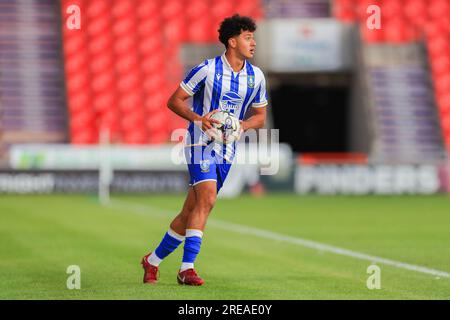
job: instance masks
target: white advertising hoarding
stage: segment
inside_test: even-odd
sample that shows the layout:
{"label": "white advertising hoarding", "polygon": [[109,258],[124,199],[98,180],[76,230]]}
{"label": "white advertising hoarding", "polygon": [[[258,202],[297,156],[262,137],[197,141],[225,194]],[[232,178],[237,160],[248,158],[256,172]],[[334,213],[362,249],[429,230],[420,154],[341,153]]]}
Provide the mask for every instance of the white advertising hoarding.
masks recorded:
{"label": "white advertising hoarding", "polygon": [[333,19],[273,19],[266,22],[262,23],[257,32],[257,49],[256,64],[264,68],[265,71],[278,72],[299,72],[322,71],[335,71],[348,69],[352,61],[351,52],[351,27]]}

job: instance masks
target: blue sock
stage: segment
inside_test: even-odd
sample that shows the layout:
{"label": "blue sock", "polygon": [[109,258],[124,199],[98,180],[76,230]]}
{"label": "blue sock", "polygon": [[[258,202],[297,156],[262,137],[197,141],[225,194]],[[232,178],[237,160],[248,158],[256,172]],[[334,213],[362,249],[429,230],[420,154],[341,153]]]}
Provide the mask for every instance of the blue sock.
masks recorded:
{"label": "blue sock", "polygon": [[183,271],[187,269],[194,268],[194,263],[197,256],[199,254],[202,241],[203,233],[202,231],[193,229],[187,229],[186,234],[182,264],[180,271]]}
{"label": "blue sock", "polygon": [[183,241],[184,237],[177,234],[173,230],[169,229],[169,230],[164,236],[161,242],[149,258],[149,262],[154,265],[158,266],[160,262],[177,248]]}

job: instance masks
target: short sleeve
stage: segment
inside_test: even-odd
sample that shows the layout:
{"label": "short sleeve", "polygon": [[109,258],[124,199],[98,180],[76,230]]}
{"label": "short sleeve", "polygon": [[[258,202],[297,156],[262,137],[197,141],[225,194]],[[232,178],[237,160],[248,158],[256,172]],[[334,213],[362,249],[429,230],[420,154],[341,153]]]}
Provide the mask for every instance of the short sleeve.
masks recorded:
{"label": "short sleeve", "polygon": [[184,80],[180,83],[180,87],[186,91],[191,97],[204,85],[206,78],[208,70],[208,60],[205,60],[204,62],[192,68]]}
{"label": "short sleeve", "polygon": [[262,73],[262,79],[258,88],[256,95],[253,100],[251,106],[256,108],[260,107],[264,107],[268,105],[266,89],[266,83],[264,75]]}

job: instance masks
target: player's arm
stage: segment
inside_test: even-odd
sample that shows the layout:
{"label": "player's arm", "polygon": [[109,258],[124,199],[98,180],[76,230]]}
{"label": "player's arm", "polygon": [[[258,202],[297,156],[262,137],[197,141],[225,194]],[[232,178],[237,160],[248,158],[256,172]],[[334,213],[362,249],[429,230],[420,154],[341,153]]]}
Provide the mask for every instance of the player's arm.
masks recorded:
{"label": "player's arm", "polygon": [[216,120],[210,119],[210,116],[217,111],[212,112],[202,116],[191,110],[191,109],[186,100],[194,95],[204,84],[207,76],[208,68],[208,62],[206,61],[193,68],[172,95],[169,99],[167,105],[169,109],[181,117],[189,121],[194,123],[201,128],[205,132],[212,129],[212,123],[217,122]]}
{"label": "player's arm", "polygon": [[212,114],[217,112],[219,110],[215,110],[203,116],[203,117],[192,111],[188,104],[187,105],[186,100],[192,96],[179,86],[172,95],[167,102],[167,107],[181,117],[188,121],[193,122],[199,125],[201,124],[203,132],[212,128],[212,122],[219,123],[219,122],[215,120],[210,118]]}
{"label": "player's arm", "polygon": [[219,122],[213,119],[210,119],[210,116],[219,110],[215,110],[203,116],[198,115],[197,113],[193,112],[187,103],[186,100],[192,96],[179,86],[169,99],[167,103],[168,108],[179,116],[189,121],[200,125],[201,122],[202,131],[206,131],[212,128],[212,122],[219,123]]}
{"label": "player's arm", "polygon": [[191,122],[202,121],[201,116],[191,110],[191,109],[186,102],[187,99],[191,97],[187,92],[180,87],[178,87],[176,91],[172,94],[167,103],[168,108],[175,113],[181,117]]}
{"label": "player's arm", "polygon": [[256,108],[251,108],[250,112],[252,112],[247,120],[241,122],[241,127],[243,131],[247,131],[249,129],[257,129],[262,128],[265,126],[266,120],[267,107],[260,107]]}

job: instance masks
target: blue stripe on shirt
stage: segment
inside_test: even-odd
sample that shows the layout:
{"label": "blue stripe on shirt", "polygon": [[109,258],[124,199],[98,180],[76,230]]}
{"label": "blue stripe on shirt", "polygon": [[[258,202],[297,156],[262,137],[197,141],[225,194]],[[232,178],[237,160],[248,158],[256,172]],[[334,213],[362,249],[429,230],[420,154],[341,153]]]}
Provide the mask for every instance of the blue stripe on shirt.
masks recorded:
{"label": "blue stripe on shirt", "polygon": [[[193,97],[193,111],[198,114],[202,116],[203,108],[204,94],[204,90],[199,90]],[[190,137],[190,141],[188,142],[192,144],[194,143],[198,143],[198,141],[194,141],[194,130],[197,130],[197,136],[201,135],[200,131],[199,131],[197,126],[196,128],[193,122],[191,122],[189,126],[188,130]],[[205,82],[203,79],[203,83]]]}
{"label": "blue stripe on shirt", "polygon": [[223,72],[223,64],[221,58],[221,56],[219,56],[215,58],[215,70],[213,87],[211,101],[211,105],[209,111],[210,112],[215,109],[219,109],[219,102],[221,95],[222,86]]}
{"label": "blue stripe on shirt", "polygon": [[[200,88],[203,88],[201,87],[205,84],[206,80],[206,75],[193,89],[192,91],[194,94],[197,93]],[[203,89],[202,91],[204,91]]]}
{"label": "blue stripe on shirt", "polygon": [[208,60],[205,60],[204,63],[198,66],[193,68],[184,80],[183,82],[186,84],[198,73],[201,69],[207,65],[208,65]]}
{"label": "blue stripe on shirt", "polygon": [[[231,72],[231,78],[230,87],[230,91],[237,93],[238,93],[239,89],[239,81],[240,73],[237,74],[235,78],[234,76],[234,72]],[[236,143],[235,142],[231,145],[233,146],[224,145],[223,148],[223,152],[222,154],[224,158],[227,152],[227,149],[231,148],[230,151],[231,154],[235,153],[231,151],[235,150],[235,147]],[[234,114],[234,109],[233,112]]]}
{"label": "blue stripe on shirt", "polygon": [[261,99],[260,98],[261,86],[260,86],[256,94],[255,98],[253,102],[255,103],[259,103],[262,101],[260,101]]}
{"label": "blue stripe on shirt", "polygon": [[231,73],[230,91],[238,93],[239,85],[239,75],[238,73],[236,77],[234,77],[234,72]]}
{"label": "blue stripe on shirt", "polygon": [[[242,120],[243,120],[244,116],[245,116],[247,104],[249,103],[249,100],[253,92],[254,88],[255,87],[248,87],[248,84],[247,86],[247,90],[243,105],[242,106],[240,115],[239,119]],[[247,61],[247,76],[254,76],[254,70],[251,64]]]}

